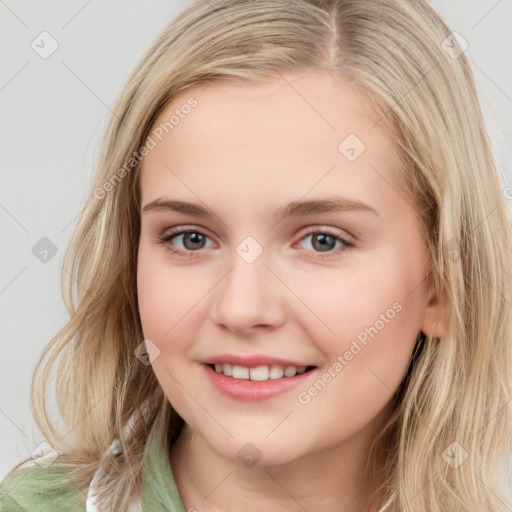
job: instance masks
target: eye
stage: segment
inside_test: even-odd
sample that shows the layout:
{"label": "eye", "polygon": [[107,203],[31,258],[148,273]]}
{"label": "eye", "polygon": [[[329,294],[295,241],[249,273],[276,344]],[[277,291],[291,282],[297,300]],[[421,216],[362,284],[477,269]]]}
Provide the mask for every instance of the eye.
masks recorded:
{"label": "eye", "polygon": [[[186,257],[192,257],[194,252],[196,252],[200,249],[204,248],[205,242],[209,237],[201,231],[196,229],[177,228],[167,233],[158,239],[160,243],[164,244],[166,249],[175,254]],[[181,249],[174,247],[173,239],[180,239],[185,249]]]}
{"label": "eye", "polygon": [[[301,241],[311,237],[310,241],[308,245],[316,252],[318,251],[321,254],[315,254],[315,257],[330,257],[340,252],[340,250],[347,250],[354,247],[354,244],[339,236],[339,233],[327,228],[313,228],[306,233],[301,239]],[[334,247],[339,243],[338,247]],[[321,253],[327,253],[325,255]]]}

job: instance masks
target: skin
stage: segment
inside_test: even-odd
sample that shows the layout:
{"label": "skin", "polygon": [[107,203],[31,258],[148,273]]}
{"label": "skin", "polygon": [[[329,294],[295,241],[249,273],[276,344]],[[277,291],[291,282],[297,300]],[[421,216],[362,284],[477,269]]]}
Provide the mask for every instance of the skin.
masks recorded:
{"label": "skin", "polygon": [[[186,509],[193,507],[198,511],[361,511],[368,503],[360,466],[364,462],[370,445],[390,413],[390,401],[406,372],[419,331],[440,336],[446,327],[441,301],[425,284],[427,253],[419,215],[404,191],[399,190],[394,174],[399,164],[397,145],[381,127],[357,90],[341,78],[321,72],[284,73],[263,83],[217,82],[196,85],[176,96],[156,121],[155,128],[193,95],[199,104],[145,156],[141,170],[141,205],[166,197],[207,205],[216,215],[208,218],[161,210],[142,212],[138,263],[138,300],[144,335],[154,343],[152,368],[168,399],[186,423],[170,455],[171,466]],[[211,386],[199,361],[222,353],[263,354],[309,362],[318,368],[301,387],[264,401],[248,402],[226,397]],[[351,345],[356,336],[374,323],[396,303],[402,308],[307,405],[298,402],[298,394],[312,386]],[[317,213],[275,221],[272,212],[294,200],[322,199],[335,194],[371,205],[379,214],[362,211]],[[325,253],[313,235],[304,232],[310,227],[334,231],[335,235],[354,243],[352,249],[331,240]],[[202,245],[178,235],[164,245],[157,239],[179,225],[207,234]],[[337,148],[348,134],[356,134],[367,148],[351,162]],[[249,265],[235,250],[248,235],[253,237],[264,251]],[[261,457],[254,466],[245,466],[236,454],[248,441],[257,447]],[[170,246],[194,254],[189,258],[170,253]]]}

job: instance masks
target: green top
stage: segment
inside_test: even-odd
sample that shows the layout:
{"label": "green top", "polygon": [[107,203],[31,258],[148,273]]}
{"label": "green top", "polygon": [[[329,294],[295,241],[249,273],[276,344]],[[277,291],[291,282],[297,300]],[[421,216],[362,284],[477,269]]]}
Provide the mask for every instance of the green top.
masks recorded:
{"label": "green top", "polygon": [[[71,512],[96,512],[91,486],[89,490],[89,500],[86,492],[78,488],[71,478],[64,463],[57,458],[48,464],[43,462],[43,458],[37,459],[40,463],[35,463],[29,467],[22,467],[6,477],[0,483],[0,512],[58,512],[62,511]],[[142,510],[149,511],[186,512],[174,479],[167,455],[165,438],[153,428],[147,442],[144,454],[142,476]],[[140,503],[131,510],[141,511]]]}

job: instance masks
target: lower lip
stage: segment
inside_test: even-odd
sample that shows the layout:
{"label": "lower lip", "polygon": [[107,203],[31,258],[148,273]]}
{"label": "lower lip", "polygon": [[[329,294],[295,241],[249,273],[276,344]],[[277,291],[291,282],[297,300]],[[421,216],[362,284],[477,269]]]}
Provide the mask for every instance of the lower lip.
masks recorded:
{"label": "lower lip", "polygon": [[278,379],[271,379],[264,381],[255,381],[244,379],[237,379],[223,375],[212,368],[207,364],[203,364],[208,377],[215,388],[226,396],[240,400],[253,401],[268,399],[286,392],[294,388],[305,381],[314,371],[314,369],[292,377],[285,377]]}

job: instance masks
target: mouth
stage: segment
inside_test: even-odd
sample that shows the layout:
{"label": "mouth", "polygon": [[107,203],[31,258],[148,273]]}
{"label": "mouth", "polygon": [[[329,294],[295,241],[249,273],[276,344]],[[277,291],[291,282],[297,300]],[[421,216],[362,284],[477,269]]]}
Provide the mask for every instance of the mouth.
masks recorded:
{"label": "mouth", "polygon": [[309,372],[315,369],[317,366],[287,366],[275,364],[269,365],[263,365],[248,367],[226,363],[207,363],[205,364],[217,373],[236,380],[261,381],[284,379],[289,379]]}
{"label": "mouth", "polygon": [[307,386],[307,383],[313,379],[318,370],[317,366],[296,366],[275,364],[274,360],[274,364],[264,365],[260,364],[251,366],[243,366],[236,364],[220,362],[204,362],[200,365],[205,369],[205,376],[216,390],[229,398],[237,400],[259,402],[281,395],[285,395],[299,386]]}

